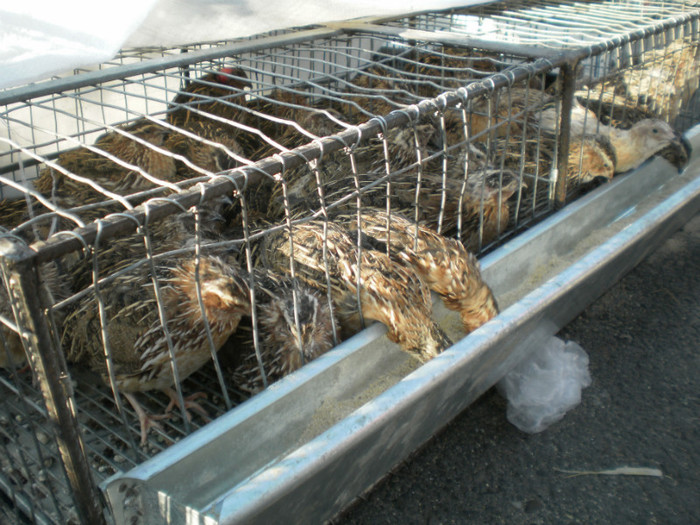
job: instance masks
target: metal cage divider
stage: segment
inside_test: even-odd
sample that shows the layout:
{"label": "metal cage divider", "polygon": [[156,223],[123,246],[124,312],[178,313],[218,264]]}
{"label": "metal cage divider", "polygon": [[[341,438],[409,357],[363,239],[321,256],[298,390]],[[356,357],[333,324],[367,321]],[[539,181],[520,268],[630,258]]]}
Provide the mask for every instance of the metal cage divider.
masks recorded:
{"label": "metal cage divider", "polygon": [[555,208],[562,208],[566,203],[568,158],[571,126],[571,115],[573,107],[576,79],[576,65],[578,61],[574,60],[566,63],[561,66],[559,79],[561,96],[560,121],[558,139],[558,145],[557,174],[555,186]]}

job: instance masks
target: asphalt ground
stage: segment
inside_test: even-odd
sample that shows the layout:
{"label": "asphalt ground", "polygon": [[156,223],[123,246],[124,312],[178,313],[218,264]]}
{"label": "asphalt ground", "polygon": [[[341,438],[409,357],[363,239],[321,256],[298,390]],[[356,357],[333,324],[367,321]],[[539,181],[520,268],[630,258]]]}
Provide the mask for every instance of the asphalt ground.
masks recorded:
{"label": "asphalt ground", "polygon": [[[700,214],[671,237],[560,332],[558,337],[579,343],[589,355],[592,384],[582,393],[582,402],[558,422],[539,434],[524,434],[506,420],[506,401],[493,388],[334,520],[333,525],[366,524],[653,524],[700,524]],[[622,467],[641,467],[661,471],[661,476],[640,475],[637,469],[615,474],[600,473]]]}

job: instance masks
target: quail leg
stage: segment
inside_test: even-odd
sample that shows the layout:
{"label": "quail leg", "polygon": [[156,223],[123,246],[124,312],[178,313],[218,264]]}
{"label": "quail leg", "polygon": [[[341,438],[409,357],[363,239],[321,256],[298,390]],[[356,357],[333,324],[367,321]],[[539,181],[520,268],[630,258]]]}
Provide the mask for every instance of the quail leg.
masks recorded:
{"label": "quail leg", "polygon": [[[202,392],[197,392],[189,396],[183,398],[185,412],[189,422],[192,419],[189,410],[193,410],[201,415],[205,422],[210,422],[211,420],[206,410],[198,403],[195,400],[199,398],[206,398],[206,393]],[[170,402],[165,411],[166,414],[170,412],[175,406],[180,407],[180,405],[176,390],[172,388],[165,389],[165,391],[170,398]]]}
{"label": "quail leg", "polygon": [[132,393],[124,393],[124,395],[131,404],[139,419],[141,432],[141,446],[145,446],[147,442],[147,435],[150,428],[156,428],[162,431],[163,430],[162,426],[157,421],[171,416],[167,413],[160,415],[153,415],[146,412]]}

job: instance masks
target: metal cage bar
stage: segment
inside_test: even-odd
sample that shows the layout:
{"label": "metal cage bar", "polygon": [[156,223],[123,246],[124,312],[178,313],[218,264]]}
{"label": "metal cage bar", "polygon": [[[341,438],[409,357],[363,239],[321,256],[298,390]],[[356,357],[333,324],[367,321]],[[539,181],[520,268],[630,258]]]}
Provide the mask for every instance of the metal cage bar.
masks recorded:
{"label": "metal cage bar", "polygon": [[2,263],[3,279],[10,294],[10,300],[22,331],[22,341],[31,349],[32,367],[39,378],[39,382],[67,475],[74,493],[77,511],[82,521],[90,523],[106,523],[101,502],[101,498],[94,481],[84,451],[77,421],[73,392],[63,354],[53,346],[54,339],[36,297],[42,297],[41,287],[37,286],[38,278],[34,253],[19,243],[14,244],[3,238],[2,243]]}

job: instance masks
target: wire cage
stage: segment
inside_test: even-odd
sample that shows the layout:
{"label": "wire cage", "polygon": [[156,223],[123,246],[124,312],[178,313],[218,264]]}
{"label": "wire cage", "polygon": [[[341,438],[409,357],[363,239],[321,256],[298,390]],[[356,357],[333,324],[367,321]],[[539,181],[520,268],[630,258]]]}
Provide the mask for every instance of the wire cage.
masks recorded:
{"label": "wire cage", "polygon": [[[681,169],[689,154],[678,133],[696,124],[698,15],[694,2],[603,2],[502,2],[469,8],[281,32],[238,41],[195,45],[176,49],[127,50],[97,70],[0,92],[3,122],[0,150],[3,291],[0,315],[0,444],[0,486],[17,519],[46,523],[143,522],[143,501],[133,509],[128,484],[106,504],[100,489],[137,466],[162,457],[173,445],[377,320],[388,324],[390,336],[412,355],[404,375],[441,350],[496,314],[496,305],[469,252],[484,255],[616,174],[636,168],[643,158],[628,163],[626,149],[636,125],[645,120],[663,137],[644,156],[659,153]],[[478,314],[455,314],[456,333],[431,320],[426,284],[449,300],[449,294],[426,275],[431,265],[451,272],[450,262],[433,254],[450,254],[467,267],[469,301],[480,300]],[[418,345],[405,336],[410,325],[421,327]],[[263,443],[270,437],[251,431],[248,441]],[[238,476],[241,481],[260,468],[259,464]],[[395,315],[406,325],[390,326]]]}

